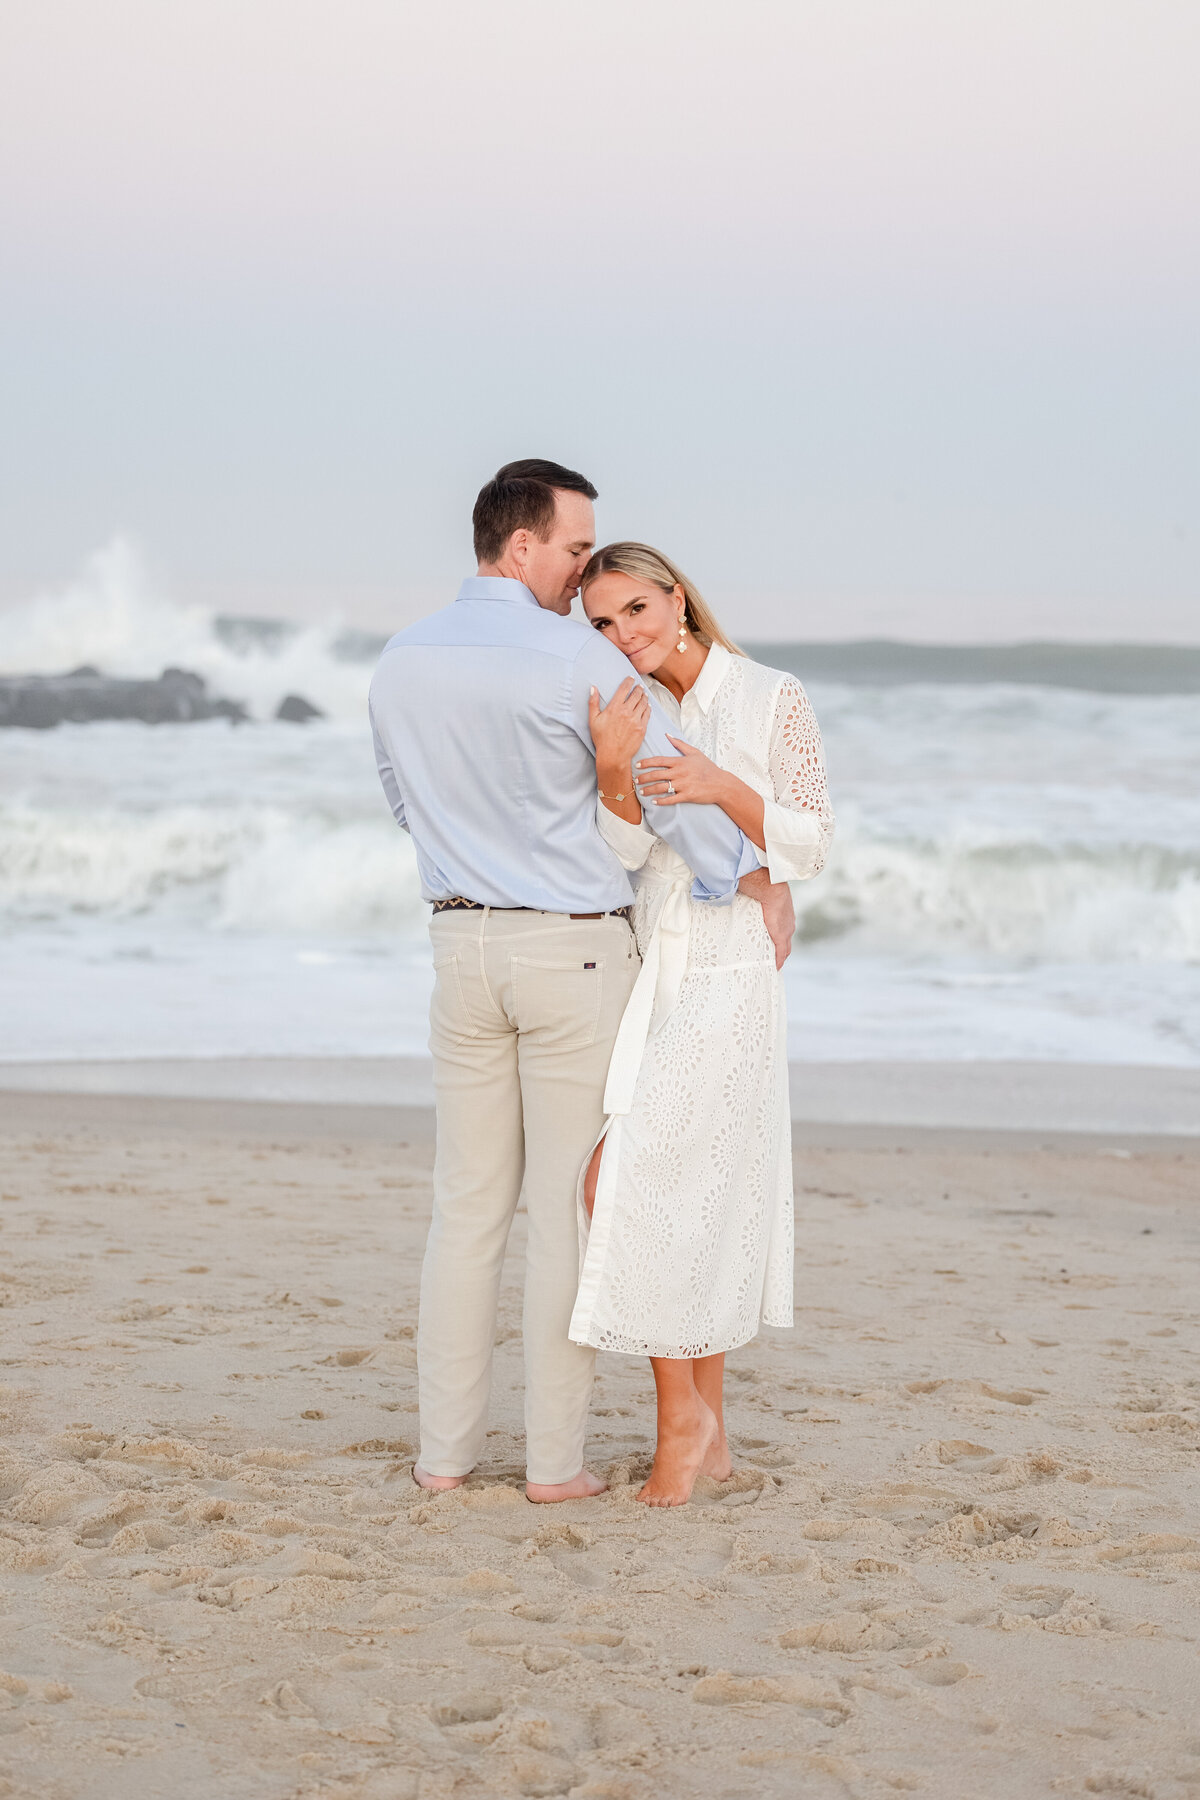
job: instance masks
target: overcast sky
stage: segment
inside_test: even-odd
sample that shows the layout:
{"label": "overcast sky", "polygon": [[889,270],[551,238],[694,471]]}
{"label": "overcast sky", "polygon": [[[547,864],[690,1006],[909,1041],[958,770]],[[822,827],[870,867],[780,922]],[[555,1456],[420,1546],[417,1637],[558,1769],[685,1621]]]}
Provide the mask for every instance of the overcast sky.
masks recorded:
{"label": "overcast sky", "polygon": [[647,537],[682,562],[741,636],[1004,639],[1031,635],[1200,641],[1200,105],[1200,5],[1178,0],[423,0],[6,0],[0,15],[0,240],[4,247],[0,424],[0,599],[55,586],[118,530],[141,543],[164,590],[229,609],[400,623],[447,600],[470,563],[469,514],[476,489],[502,459],[540,453],[584,469],[601,488],[600,535]]}

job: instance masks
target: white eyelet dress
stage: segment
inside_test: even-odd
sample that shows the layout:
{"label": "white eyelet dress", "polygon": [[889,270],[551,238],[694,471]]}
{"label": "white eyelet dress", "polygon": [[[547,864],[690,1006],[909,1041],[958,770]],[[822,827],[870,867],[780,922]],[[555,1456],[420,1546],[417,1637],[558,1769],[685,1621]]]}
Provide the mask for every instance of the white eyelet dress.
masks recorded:
{"label": "white eyelet dress", "polygon": [[[791,1326],[793,1298],[793,1211],[785,1001],[759,902],[738,894],[728,906],[692,900],[692,872],[678,855],[646,827],[618,819],[600,804],[599,829],[635,878],[634,926],[644,965],[620,1027],[606,1087],[604,1149],[591,1225],[580,1200],[581,1277],[569,1335],[577,1343],[638,1355],[689,1359],[731,1350],[755,1337],[761,1324]],[[819,731],[809,701],[797,679],[712,645],[698,680],[679,705],[659,682],[648,683],[681,737],[764,796],[766,860],[772,880],[805,880],[822,868],[833,830]]]}

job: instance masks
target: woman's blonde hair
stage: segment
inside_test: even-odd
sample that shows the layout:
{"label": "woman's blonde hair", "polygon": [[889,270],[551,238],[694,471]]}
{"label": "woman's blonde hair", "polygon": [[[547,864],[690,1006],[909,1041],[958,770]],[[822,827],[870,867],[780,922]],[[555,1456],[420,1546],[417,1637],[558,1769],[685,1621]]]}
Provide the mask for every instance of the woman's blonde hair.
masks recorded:
{"label": "woman's blonde hair", "polygon": [[709,606],[690,579],[664,554],[651,546],[639,542],[623,541],[605,546],[596,551],[588,562],[581,579],[581,593],[586,591],[588,585],[603,574],[620,573],[635,580],[648,582],[669,595],[678,584],[685,597],[684,623],[702,645],[718,644],[736,656],[745,654],[722,630]]}

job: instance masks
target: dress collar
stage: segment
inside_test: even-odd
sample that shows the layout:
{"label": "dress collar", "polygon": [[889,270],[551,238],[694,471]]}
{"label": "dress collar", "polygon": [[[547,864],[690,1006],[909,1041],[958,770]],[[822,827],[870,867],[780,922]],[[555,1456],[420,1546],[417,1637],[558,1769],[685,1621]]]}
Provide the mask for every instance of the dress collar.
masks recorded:
{"label": "dress collar", "polygon": [[[684,696],[683,705],[693,698],[701,712],[706,715],[732,660],[731,653],[715,642],[709,647],[705,661],[697,680]],[[655,683],[670,700],[674,698],[662,683]]]}
{"label": "dress collar", "polygon": [[457,596],[458,601],[471,600],[502,601],[539,605],[535,596],[523,583],[509,578],[486,576],[477,576],[464,579]]}

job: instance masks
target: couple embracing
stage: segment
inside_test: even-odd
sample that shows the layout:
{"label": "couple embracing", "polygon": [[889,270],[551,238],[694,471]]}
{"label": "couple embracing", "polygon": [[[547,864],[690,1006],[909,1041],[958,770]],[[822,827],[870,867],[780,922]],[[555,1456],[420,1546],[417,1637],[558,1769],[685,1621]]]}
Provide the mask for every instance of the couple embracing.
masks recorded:
{"label": "couple embracing", "polygon": [[[583,1458],[596,1348],[650,1358],[659,1404],[654,1469],[637,1498],[654,1505],[685,1504],[700,1473],[724,1480],[732,1472],[722,1413],[723,1357],[768,1325],[792,1324],[793,1222],[783,969],[795,923],[788,883],[819,872],[833,831],[818,729],[800,683],[738,652],[688,579],[660,551],[629,541],[595,549],[592,483],[555,463],[531,460],[508,464],[480,492],[473,515],[478,574],[463,583],[456,603],[391,639],[372,681],[371,711],[380,777],[398,823],[411,834],[431,921],[435,976],[430,1022],[438,1123],[433,1213],[422,1273],[418,1343],[421,1448],[413,1477],[428,1489],[461,1486],[484,1451],[501,1266],[518,1199],[524,1197],[528,1224],[523,1318],[527,1497],[545,1503],[602,1492]],[[578,592],[586,618],[568,617]]]}

